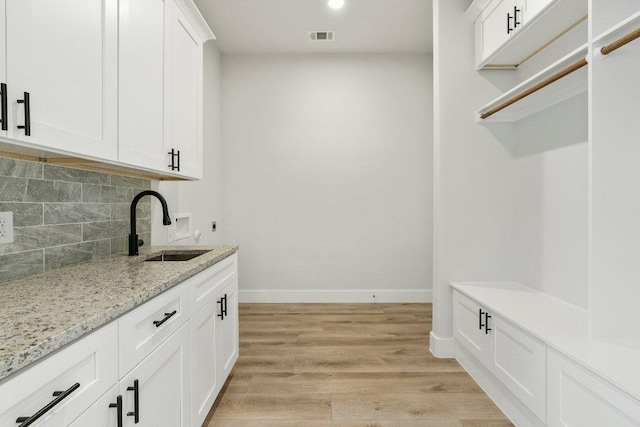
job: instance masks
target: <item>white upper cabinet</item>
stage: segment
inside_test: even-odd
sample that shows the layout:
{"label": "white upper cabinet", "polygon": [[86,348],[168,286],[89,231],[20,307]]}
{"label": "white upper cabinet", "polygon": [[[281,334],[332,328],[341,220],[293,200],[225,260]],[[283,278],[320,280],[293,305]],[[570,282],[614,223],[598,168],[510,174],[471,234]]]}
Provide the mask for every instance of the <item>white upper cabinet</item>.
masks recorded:
{"label": "white upper cabinet", "polygon": [[172,0],[121,0],[120,15],[120,60],[119,161],[148,169],[191,178],[202,178],[202,85],[203,42],[214,37],[193,3],[188,0],[176,2]]}
{"label": "white upper cabinet", "polygon": [[117,159],[117,18],[118,0],[86,0],[73,2],[62,0],[6,0],[6,18],[0,22],[6,23],[6,55],[0,55],[4,64],[0,64],[8,89],[8,137],[25,143],[54,148],[63,152],[110,160]]}
{"label": "white upper cabinet", "polygon": [[183,175],[195,178],[202,178],[202,95],[203,39],[185,14],[185,3],[171,1],[172,8],[168,28],[167,38],[169,42],[166,48],[166,72],[165,109],[167,117],[165,124],[165,148],[168,154],[173,151],[173,163],[170,153],[169,162],[175,171]]}
{"label": "white upper cabinet", "polygon": [[119,73],[119,158],[121,162],[154,170],[166,170],[167,165],[163,148],[164,140],[163,128],[164,112],[163,104],[164,76],[163,70],[165,45],[164,38],[165,15],[167,7],[162,0],[120,0]]}
{"label": "white upper cabinet", "polygon": [[499,68],[514,69],[526,61],[554,40],[586,20],[588,0],[475,0],[465,14],[475,22],[476,30],[476,58],[477,68]]}

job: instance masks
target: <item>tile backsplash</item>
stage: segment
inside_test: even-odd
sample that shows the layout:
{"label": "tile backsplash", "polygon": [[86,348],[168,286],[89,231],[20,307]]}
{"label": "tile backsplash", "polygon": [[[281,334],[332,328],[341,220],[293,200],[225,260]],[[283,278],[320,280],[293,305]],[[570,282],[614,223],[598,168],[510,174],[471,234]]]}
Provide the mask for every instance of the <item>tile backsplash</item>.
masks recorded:
{"label": "tile backsplash", "polygon": [[[0,157],[0,212],[13,211],[14,233],[14,243],[0,244],[0,282],[30,275],[112,254],[127,252],[127,237],[130,226],[129,221],[130,203],[136,193],[150,188],[151,180],[64,167],[43,163]],[[150,243],[150,227],[151,205],[149,197],[143,197],[137,205],[137,232],[146,244]]]}

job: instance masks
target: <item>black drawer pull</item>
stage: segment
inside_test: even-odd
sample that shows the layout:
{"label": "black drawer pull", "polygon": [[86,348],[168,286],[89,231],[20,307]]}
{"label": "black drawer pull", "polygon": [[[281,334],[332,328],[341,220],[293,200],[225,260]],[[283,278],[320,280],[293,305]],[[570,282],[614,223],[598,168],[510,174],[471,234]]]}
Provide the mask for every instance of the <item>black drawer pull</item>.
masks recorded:
{"label": "black drawer pull", "polygon": [[5,131],[8,130],[8,120],[7,115],[8,117],[7,98],[7,85],[4,83],[0,83],[0,92],[1,116],[0,121],[1,119],[1,130]]}
{"label": "black drawer pull", "polygon": [[80,383],[76,383],[68,389],[63,392],[57,391],[52,394],[57,397],[33,415],[29,417],[19,417],[16,419],[16,423],[22,423],[17,427],[24,427],[28,426],[32,424],[67,397],[76,390],[80,387]]}
{"label": "black drawer pull", "polygon": [[478,314],[479,322],[479,329],[482,330],[482,329],[485,325],[482,322],[482,317],[485,312],[481,309],[479,309],[479,316]]}
{"label": "black drawer pull", "polygon": [[28,92],[24,92],[24,98],[21,100],[17,100],[18,104],[24,103],[24,116],[25,124],[16,126],[19,129],[24,129],[26,137],[31,135],[30,111],[30,95]]}
{"label": "black drawer pull", "polygon": [[136,379],[134,383],[133,387],[127,387],[127,391],[133,391],[134,393],[134,411],[132,412],[127,412],[127,416],[133,416],[134,418],[134,423],[138,423],[139,421],[140,416],[139,411],[139,381]]}
{"label": "black drawer pull", "polygon": [[177,313],[177,312],[175,309],[173,312],[169,313],[165,313],[164,312],[165,316],[162,320],[158,321],[153,321],[153,324],[157,327],[159,327]]}
{"label": "black drawer pull", "polygon": [[170,152],[167,153],[171,156],[171,162],[172,163],[167,166],[173,171],[174,170],[180,171],[180,150],[176,150],[172,148]]}
{"label": "black drawer pull", "polygon": [[109,404],[109,408],[116,408],[117,412],[117,427],[123,427],[123,411],[122,396],[118,394],[117,398],[116,403],[113,403]]}

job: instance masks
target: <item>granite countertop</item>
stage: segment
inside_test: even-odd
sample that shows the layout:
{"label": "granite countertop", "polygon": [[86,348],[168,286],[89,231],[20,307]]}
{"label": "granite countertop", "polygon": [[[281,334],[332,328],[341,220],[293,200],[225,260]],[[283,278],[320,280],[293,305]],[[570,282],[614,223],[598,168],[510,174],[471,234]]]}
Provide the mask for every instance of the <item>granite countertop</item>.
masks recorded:
{"label": "granite countertop", "polygon": [[[139,257],[116,255],[81,264],[66,267],[35,276],[0,283],[0,380],[67,344],[107,323],[148,300],[236,252],[238,248],[234,246],[153,246],[145,249],[141,248]],[[189,251],[202,249],[211,251],[188,261],[172,262],[143,262],[148,258],[167,250]]]}

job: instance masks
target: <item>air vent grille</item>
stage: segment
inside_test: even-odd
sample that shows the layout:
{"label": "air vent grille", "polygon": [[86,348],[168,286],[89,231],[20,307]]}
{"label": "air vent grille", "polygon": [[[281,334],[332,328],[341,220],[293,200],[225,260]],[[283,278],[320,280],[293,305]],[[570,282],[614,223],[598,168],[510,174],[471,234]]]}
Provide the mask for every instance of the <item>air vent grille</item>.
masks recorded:
{"label": "air vent grille", "polygon": [[335,31],[309,31],[308,33],[308,37],[310,41],[334,41],[335,39]]}

